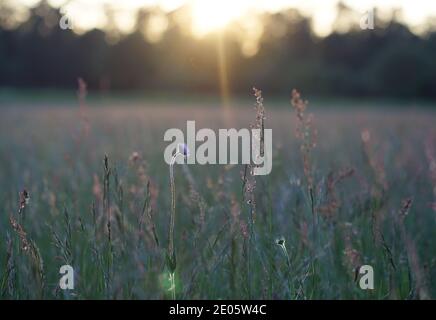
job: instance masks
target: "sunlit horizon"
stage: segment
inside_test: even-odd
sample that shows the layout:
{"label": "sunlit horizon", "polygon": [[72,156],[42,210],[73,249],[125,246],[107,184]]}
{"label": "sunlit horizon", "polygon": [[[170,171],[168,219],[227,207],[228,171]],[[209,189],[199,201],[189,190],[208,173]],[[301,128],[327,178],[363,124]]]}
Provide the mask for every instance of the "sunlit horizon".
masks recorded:
{"label": "sunlit horizon", "polygon": [[[143,8],[151,8],[158,12],[167,13],[185,6],[190,10],[189,24],[193,35],[200,37],[224,28],[233,22],[252,25],[252,17],[265,12],[273,13],[292,8],[298,9],[304,16],[311,17],[314,31],[318,36],[326,36],[332,31],[337,14],[337,6],[340,1],[360,15],[376,7],[379,16],[386,19],[390,18],[394,9],[396,13],[396,18],[405,23],[415,32],[419,32],[436,22],[436,3],[423,0],[386,0],[382,1],[370,0],[365,1],[349,0],[308,0],[304,1],[292,0],[226,0],[216,1],[194,0],[127,0],[120,2],[113,0],[95,0],[91,1],[79,0],[48,0],[48,3],[57,8],[61,8],[62,12],[70,17],[74,24],[76,32],[81,32],[94,28],[104,29],[108,22],[104,11],[109,8],[113,13],[113,22],[121,32],[128,33],[133,30],[137,10]],[[158,16],[154,21],[156,30],[163,32],[165,28],[165,21]],[[23,6],[30,7],[35,5],[41,0],[18,0]],[[159,39],[154,35],[152,31],[151,38]]]}

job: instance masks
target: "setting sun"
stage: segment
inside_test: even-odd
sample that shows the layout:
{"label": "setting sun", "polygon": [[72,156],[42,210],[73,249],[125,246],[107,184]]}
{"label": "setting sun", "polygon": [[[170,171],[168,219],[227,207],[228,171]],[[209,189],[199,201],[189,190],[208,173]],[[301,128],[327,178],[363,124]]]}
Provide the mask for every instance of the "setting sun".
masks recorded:
{"label": "setting sun", "polygon": [[236,20],[241,17],[249,9],[249,3],[246,1],[240,1],[236,2],[232,0],[223,0],[214,2],[210,2],[195,0],[191,3],[192,20],[193,33],[198,36],[202,36],[206,34],[223,28],[231,22]]}

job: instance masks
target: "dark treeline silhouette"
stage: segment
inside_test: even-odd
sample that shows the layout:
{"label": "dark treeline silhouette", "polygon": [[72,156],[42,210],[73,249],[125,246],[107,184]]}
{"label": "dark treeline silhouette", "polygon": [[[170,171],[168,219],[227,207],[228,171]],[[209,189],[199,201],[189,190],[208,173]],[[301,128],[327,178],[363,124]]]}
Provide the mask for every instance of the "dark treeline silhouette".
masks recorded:
{"label": "dark treeline silhouette", "polygon": [[174,13],[168,13],[168,28],[158,43],[147,41],[142,31],[151,13],[145,9],[138,12],[135,31],[115,41],[108,41],[108,33],[95,29],[79,35],[69,30],[62,30],[58,24],[61,14],[58,9],[52,8],[44,2],[31,9],[28,19],[14,28],[6,27],[0,14],[0,87],[33,88],[74,88],[78,77],[84,78],[92,90],[168,90],[194,92],[219,92],[219,71],[218,44],[223,45],[230,91],[234,93],[248,92],[254,85],[273,93],[288,92],[291,87],[303,88],[307,93],[323,95],[371,96],[384,96],[404,98],[436,98],[436,32],[429,32],[419,37],[395,19],[376,26],[375,30],[362,30],[357,26],[351,26],[347,32],[335,32],[324,38],[316,37],[311,28],[311,21],[293,10],[263,16],[264,29],[259,42],[259,51],[252,57],[243,56],[237,34],[238,24],[230,25],[226,32],[198,39],[183,31],[183,26],[175,22]]}

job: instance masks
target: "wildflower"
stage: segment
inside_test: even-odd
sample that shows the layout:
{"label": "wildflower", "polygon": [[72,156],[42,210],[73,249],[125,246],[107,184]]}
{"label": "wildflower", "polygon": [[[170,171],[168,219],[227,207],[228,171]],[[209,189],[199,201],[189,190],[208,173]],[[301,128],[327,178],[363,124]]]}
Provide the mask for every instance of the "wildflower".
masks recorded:
{"label": "wildflower", "polygon": [[275,240],[275,242],[276,244],[282,247],[285,247],[285,239],[282,237],[281,237]]}
{"label": "wildflower", "polygon": [[286,262],[287,262],[289,268],[291,265],[290,258],[287,250],[286,247],[285,242],[286,244],[285,238],[282,236],[275,240],[276,245],[278,245],[280,247],[286,258]]}
{"label": "wildflower", "polygon": [[178,153],[179,153],[185,157],[189,157],[189,150],[187,145],[183,143],[184,144],[178,144]]}

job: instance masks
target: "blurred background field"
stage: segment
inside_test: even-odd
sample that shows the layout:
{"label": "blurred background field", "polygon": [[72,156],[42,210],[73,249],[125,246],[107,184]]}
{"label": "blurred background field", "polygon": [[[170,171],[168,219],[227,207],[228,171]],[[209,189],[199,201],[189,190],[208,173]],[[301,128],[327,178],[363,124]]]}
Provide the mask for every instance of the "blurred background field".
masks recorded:
{"label": "blurred background field", "polygon": [[[271,175],[252,177],[243,165],[175,165],[176,206],[175,246],[177,258],[175,296],[181,299],[431,299],[436,297],[436,145],[435,112],[436,65],[435,8],[428,0],[381,4],[375,11],[375,30],[362,30],[358,24],[363,14],[378,4],[373,1],[276,1],[223,1],[208,7],[197,1],[126,2],[104,1],[0,1],[0,299],[172,299],[167,253],[171,200],[169,166],[164,162],[164,132],[172,127],[186,131],[186,121],[195,119],[197,129],[244,128],[259,124],[259,103],[253,94],[253,86],[263,91],[265,114],[264,126],[273,130],[273,163]],[[75,290],[59,289],[59,266],[70,263],[75,269]],[[374,291],[360,289],[358,270],[361,265],[372,265],[375,273]],[[291,89],[298,88],[309,102],[300,119],[302,105],[291,105]],[[73,23],[72,29],[60,29],[59,20],[68,15]]]}

